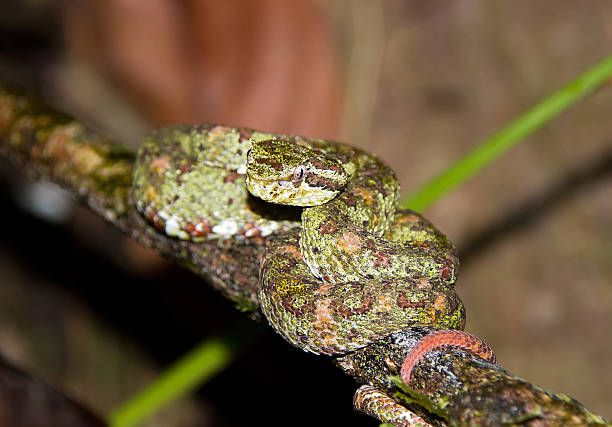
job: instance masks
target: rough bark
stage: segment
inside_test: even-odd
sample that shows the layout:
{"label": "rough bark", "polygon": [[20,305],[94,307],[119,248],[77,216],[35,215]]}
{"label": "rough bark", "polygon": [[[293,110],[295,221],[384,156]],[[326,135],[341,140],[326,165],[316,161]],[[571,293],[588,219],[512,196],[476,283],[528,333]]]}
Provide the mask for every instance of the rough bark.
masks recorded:
{"label": "rough bark", "polygon": [[[32,180],[45,179],[62,186],[77,199],[142,245],[190,269],[254,317],[258,317],[257,280],[259,261],[272,238],[262,238],[239,242],[235,241],[191,243],[168,237],[147,224],[130,202],[131,173],[134,154],[123,146],[93,131],[74,118],[55,111],[36,98],[6,87],[0,87],[0,156],[5,163],[14,166]],[[434,424],[463,424],[496,425],[503,423],[533,425],[580,424],[605,424],[604,419],[591,413],[576,401],[566,396],[549,392],[471,354],[458,350],[432,351],[414,367],[410,390],[396,376],[403,360],[412,347],[429,331],[425,328],[414,328],[393,335],[370,346],[336,359],[336,365],[362,384],[370,384],[392,396]]]}
{"label": "rough bark", "polygon": [[472,353],[453,348],[446,348],[429,352],[414,366],[409,388],[403,383],[397,373],[408,351],[414,347],[420,339],[429,333],[431,329],[419,327],[393,334],[367,347],[337,359],[336,364],[359,382],[371,384],[411,409],[434,425],[525,425],[532,426],[555,425],[586,425],[607,424],[605,419],[590,412],[578,402],[565,395],[551,392],[517,377],[495,364],[490,363]]}

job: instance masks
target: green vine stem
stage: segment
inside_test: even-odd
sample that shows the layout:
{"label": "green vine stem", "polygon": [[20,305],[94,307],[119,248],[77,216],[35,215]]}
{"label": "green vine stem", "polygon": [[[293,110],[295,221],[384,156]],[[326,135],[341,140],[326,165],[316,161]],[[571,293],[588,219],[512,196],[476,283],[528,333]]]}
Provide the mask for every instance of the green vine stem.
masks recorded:
{"label": "green vine stem", "polygon": [[[150,227],[136,211],[129,199],[133,153],[113,141],[94,132],[72,117],[56,112],[32,96],[0,85],[0,158],[4,164],[13,166],[31,180],[45,179],[62,186],[77,199],[142,245],[151,248],[196,273],[252,317],[258,318],[257,281],[259,261],[273,238],[253,239],[247,242],[218,242],[189,243],[170,238]],[[501,419],[518,421],[535,418],[550,425],[568,419],[578,423],[605,423],[602,418],[592,414],[578,403],[564,396],[545,391],[508,373],[499,367],[481,362],[470,355],[460,352],[434,352],[416,367],[418,398],[406,397],[406,390],[392,381],[403,359],[423,334],[422,328],[414,328],[399,335],[395,334],[377,344],[334,360],[337,366],[362,384],[372,384],[391,395],[395,395],[404,404],[440,425],[461,423],[498,424]],[[113,413],[112,421],[126,426],[150,415],[164,403],[192,390],[197,379],[201,380],[210,374],[209,357],[218,367],[221,359],[232,357],[214,341],[204,344],[172,367],[148,390]],[[438,363],[451,363],[451,377],[442,379],[434,373]],[[440,194],[460,181],[442,180],[436,187]],[[599,71],[599,83],[604,81],[602,69],[612,72],[612,58]],[[588,85],[580,78],[576,90]],[[594,88],[592,75],[588,80],[590,89]],[[548,114],[561,109],[549,107]],[[470,384],[480,384],[473,391]],[[510,414],[509,407],[518,409]]]}
{"label": "green vine stem", "polygon": [[402,207],[421,212],[431,205],[444,194],[464,182],[522,140],[582,98],[596,89],[609,79],[612,74],[612,57],[608,57],[585,72],[575,80],[560,89],[547,98],[530,109],[500,131],[492,136],[445,170],[422,187],[400,201]]}
{"label": "green vine stem", "polygon": [[113,411],[109,417],[109,423],[111,427],[128,427],[140,424],[154,413],[177,399],[196,389],[227,367],[233,360],[235,355],[248,344],[254,341],[259,334],[251,333],[245,338],[244,333],[245,329],[253,332],[253,328],[245,328],[243,322],[239,322],[230,329],[226,330],[217,337],[209,338],[187,353],[169,367],[151,384],[142,391]]}

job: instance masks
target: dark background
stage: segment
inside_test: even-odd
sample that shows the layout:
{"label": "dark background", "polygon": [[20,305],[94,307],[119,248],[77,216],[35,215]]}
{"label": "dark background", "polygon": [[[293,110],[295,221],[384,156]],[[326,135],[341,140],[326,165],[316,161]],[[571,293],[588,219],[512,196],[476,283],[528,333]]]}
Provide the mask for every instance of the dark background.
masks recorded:
{"label": "dark background", "polygon": [[[406,195],[533,104],[612,52],[612,4],[604,0],[577,3],[571,0],[437,1],[183,1],[0,1],[0,78],[17,81],[102,131],[134,147],[148,129],[168,123],[209,121],[346,140],[377,153],[397,171]],[[147,384],[169,364],[205,338],[239,326],[246,336],[259,335],[258,341],[236,355],[236,361],[192,397],[180,400],[150,422],[150,426],[248,425],[260,421],[271,425],[350,424],[374,425],[374,421],[353,412],[350,404],[355,384],[327,361],[292,348],[268,329],[251,322],[196,277],[143,250],[82,209],[49,192],[14,181],[4,173],[0,193],[4,228],[0,242],[0,353],[105,415]],[[467,330],[487,340],[506,369],[543,387],[572,396],[603,417],[612,417],[612,185],[612,92],[608,86],[565,113],[427,211],[427,216],[459,246],[463,265],[457,286],[468,311]]]}

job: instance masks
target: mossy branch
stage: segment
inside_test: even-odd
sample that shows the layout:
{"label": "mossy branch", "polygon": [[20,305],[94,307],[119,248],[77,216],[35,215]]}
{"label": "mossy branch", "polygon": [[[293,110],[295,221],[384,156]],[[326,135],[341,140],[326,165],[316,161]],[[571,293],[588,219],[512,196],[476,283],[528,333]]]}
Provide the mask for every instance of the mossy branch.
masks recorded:
{"label": "mossy branch", "polygon": [[[3,161],[21,171],[31,180],[46,179],[61,186],[97,214],[141,244],[182,265],[199,275],[242,309],[251,311],[256,316],[258,306],[256,290],[259,261],[271,240],[264,238],[239,241],[192,243],[167,237],[146,223],[130,202],[131,174],[134,154],[123,146],[93,131],[74,118],[55,111],[34,97],[0,85],[0,155]],[[415,367],[412,387],[418,392],[418,397],[393,380],[406,354],[427,330],[423,328],[415,328],[390,336],[372,346],[334,360],[339,367],[362,384],[371,384],[395,397],[436,424],[474,423],[479,424],[518,423],[536,420],[553,424],[568,421],[579,423],[605,423],[603,419],[590,413],[579,403],[562,395],[550,393],[501,369],[462,351],[433,352]]]}
{"label": "mossy branch", "polygon": [[130,201],[131,176],[135,153],[126,147],[90,129],[78,120],[68,115],[54,110],[35,97],[5,86],[0,86],[0,155],[18,171],[22,171],[31,180],[44,179],[60,185],[76,199],[142,245],[186,267],[203,278],[242,309],[252,311],[257,310],[257,265],[267,243],[264,239],[254,239],[244,242],[229,241],[219,245],[215,242],[195,243],[180,241],[157,231],[144,220]]}
{"label": "mossy branch", "polygon": [[430,351],[419,361],[413,370],[409,388],[396,374],[408,352],[431,330],[417,327],[390,335],[362,349],[337,359],[335,363],[361,383],[368,383],[402,403],[434,425],[544,425],[608,425],[605,419],[590,412],[578,402],[565,395],[551,392],[509,373],[501,367],[463,350],[452,348]]}

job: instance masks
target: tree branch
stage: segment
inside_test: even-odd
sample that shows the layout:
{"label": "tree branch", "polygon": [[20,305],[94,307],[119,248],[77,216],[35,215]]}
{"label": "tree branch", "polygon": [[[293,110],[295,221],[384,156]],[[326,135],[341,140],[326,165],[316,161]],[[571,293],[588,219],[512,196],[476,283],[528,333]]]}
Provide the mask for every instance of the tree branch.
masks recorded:
{"label": "tree branch", "polygon": [[0,86],[0,155],[31,180],[46,179],[63,187],[77,200],[147,248],[151,248],[161,255],[181,264],[202,277],[226,297],[236,302],[241,309],[252,312],[258,308],[257,295],[257,278],[259,259],[264,252],[269,239],[252,239],[241,242],[236,241],[192,243],[169,237],[150,226],[136,210],[130,199],[131,178],[134,153],[122,145],[93,131],[76,119],[52,109],[36,98],[14,89]]}
{"label": "tree branch", "polygon": [[417,327],[392,334],[366,347],[337,359],[336,363],[347,373],[361,383],[367,383],[388,394],[433,424],[470,425],[569,425],[606,424],[606,419],[591,413],[578,402],[562,394],[553,393],[511,374],[499,366],[458,348],[446,348],[429,352],[414,367],[409,387],[403,384],[397,373],[406,355],[432,329],[423,327]]}
{"label": "tree branch", "polygon": [[[13,89],[0,86],[0,155],[5,162],[24,172],[30,180],[45,179],[60,185],[92,210],[141,244],[182,265],[199,275],[242,309],[258,316],[257,283],[259,260],[274,237],[235,241],[191,243],[168,237],[151,227],[135,209],[130,201],[131,174],[134,154],[123,146],[98,134],[68,115],[54,111],[39,100]],[[561,394],[554,394],[516,377],[499,367],[463,351],[450,349],[429,352],[414,368],[410,388],[395,377],[406,355],[429,330],[418,327],[391,335],[365,348],[335,359],[337,366],[363,384],[371,384],[435,424],[490,424],[509,423],[538,425],[564,423],[605,423],[604,419],[592,414],[577,402]],[[380,418],[384,415],[375,411],[371,414]]]}

